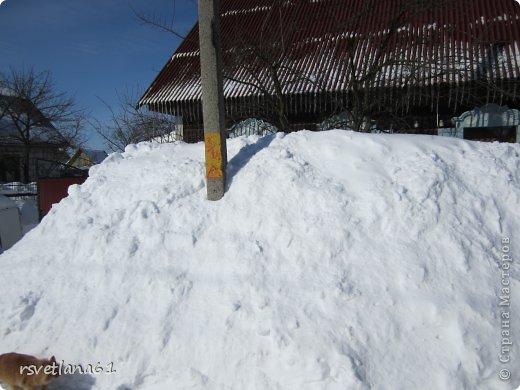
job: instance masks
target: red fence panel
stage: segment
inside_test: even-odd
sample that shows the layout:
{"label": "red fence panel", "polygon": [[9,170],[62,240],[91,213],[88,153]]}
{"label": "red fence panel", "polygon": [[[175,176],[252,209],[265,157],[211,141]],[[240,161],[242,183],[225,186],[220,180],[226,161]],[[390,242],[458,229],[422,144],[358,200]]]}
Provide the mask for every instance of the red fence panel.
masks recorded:
{"label": "red fence panel", "polygon": [[40,220],[49,212],[53,204],[60,202],[64,198],[68,196],[68,189],[71,184],[82,184],[88,177],[66,177],[64,178],[40,178],[37,183],[38,193],[38,204]]}

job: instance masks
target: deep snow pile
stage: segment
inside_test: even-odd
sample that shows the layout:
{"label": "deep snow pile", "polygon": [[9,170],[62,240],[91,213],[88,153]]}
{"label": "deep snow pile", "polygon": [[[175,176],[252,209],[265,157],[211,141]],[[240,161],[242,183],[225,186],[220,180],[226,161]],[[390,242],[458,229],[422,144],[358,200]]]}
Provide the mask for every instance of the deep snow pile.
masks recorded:
{"label": "deep snow pile", "polygon": [[[69,363],[112,365],[115,373],[60,378],[51,389],[68,388],[105,389],[509,389],[520,385],[519,361],[520,298],[520,168],[520,145],[479,143],[439,137],[403,135],[364,135],[340,130],[320,133],[304,132],[260,138],[240,138],[228,141],[230,184],[224,199],[216,203],[205,200],[203,144],[138,144],[94,167],[85,185],[70,187],[70,196],[54,207],[50,214],[16,246],[0,256],[0,353],[12,351],[55,356]],[[516,341],[509,365],[499,363],[500,339],[501,238],[510,237],[514,259],[511,274],[511,332]],[[502,383],[497,376],[501,368],[511,368],[512,380]]]}

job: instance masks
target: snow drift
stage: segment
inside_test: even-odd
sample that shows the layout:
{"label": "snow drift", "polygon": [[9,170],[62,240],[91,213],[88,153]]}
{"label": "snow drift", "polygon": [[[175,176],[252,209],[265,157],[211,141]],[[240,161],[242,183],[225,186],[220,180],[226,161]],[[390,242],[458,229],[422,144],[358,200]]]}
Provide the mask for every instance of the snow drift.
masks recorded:
{"label": "snow drift", "polygon": [[[116,372],[87,375],[64,375],[50,389],[471,389],[509,389],[520,385],[518,337],[508,365],[499,362],[501,339],[501,240],[509,236],[514,259],[510,273],[512,338],[520,332],[519,268],[520,206],[520,145],[479,143],[439,137],[403,135],[364,135],[343,130],[319,133],[303,132],[259,138],[239,138],[229,141],[229,189],[221,202],[205,200],[203,145],[145,143],[128,147],[124,153],[110,155],[102,164],[91,169],[89,179],[81,186],[72,186],[67,197],[17,245],[0,256],[0,353],[11,351],[56,357],[66,363],[97,364],[104,367],[110,364]],[[497,375],[502,368],[511,369],[512,379],[503,383]]]}

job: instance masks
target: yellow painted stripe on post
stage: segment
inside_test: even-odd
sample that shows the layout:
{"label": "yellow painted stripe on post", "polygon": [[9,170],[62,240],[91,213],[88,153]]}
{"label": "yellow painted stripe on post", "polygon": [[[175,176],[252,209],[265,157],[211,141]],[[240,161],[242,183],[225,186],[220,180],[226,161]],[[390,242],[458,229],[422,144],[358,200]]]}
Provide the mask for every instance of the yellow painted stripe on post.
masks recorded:
{"label": "yellow painted stripe on post", "polygon": [[221,136],[219,132],[215,133],[205,133],[205,148],[206,170],[206,177],[210,179],[214,179],[223,178],[222,164],[221,143]]}

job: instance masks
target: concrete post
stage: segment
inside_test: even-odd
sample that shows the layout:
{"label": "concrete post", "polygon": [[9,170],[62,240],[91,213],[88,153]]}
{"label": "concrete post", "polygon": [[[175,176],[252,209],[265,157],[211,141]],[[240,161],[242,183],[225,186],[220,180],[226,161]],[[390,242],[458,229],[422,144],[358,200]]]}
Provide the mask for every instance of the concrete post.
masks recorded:
{"label": "concrete post", "polygon": [[220,200],[225,193],[227,157],[224,102],[223,91],[222,58],[220,43],[220,0],[198,0],[201,73],[202,103],[203,112],[205,147],[207,194],[208,200]]}

